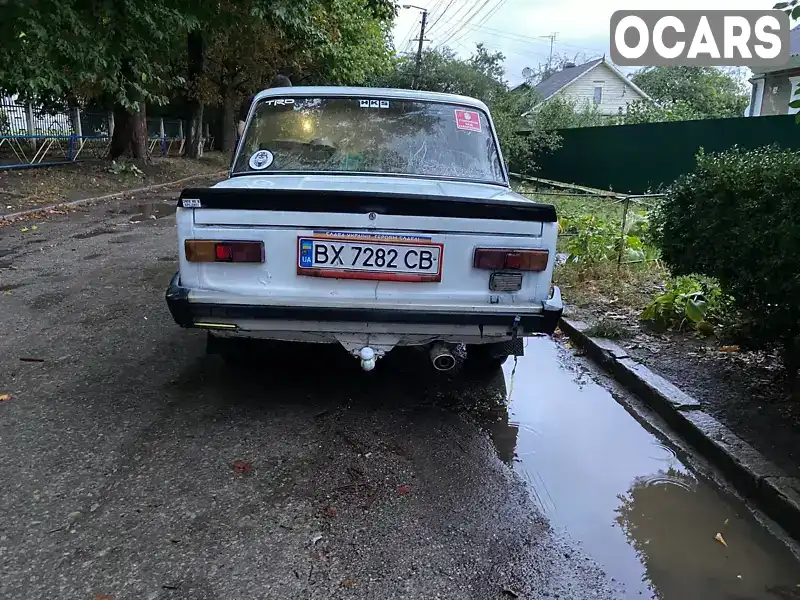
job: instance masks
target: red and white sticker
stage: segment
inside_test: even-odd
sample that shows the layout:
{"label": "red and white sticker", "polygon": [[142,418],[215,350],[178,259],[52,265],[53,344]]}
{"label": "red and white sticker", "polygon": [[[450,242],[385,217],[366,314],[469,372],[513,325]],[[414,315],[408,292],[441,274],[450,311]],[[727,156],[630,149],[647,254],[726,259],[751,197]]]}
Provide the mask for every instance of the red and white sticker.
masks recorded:
{"label": "red and white sticker", "polygon": [[455,112],[457,129],[478,132],[482,131],[479,113],[475,111],[469,111],[456,109]]}

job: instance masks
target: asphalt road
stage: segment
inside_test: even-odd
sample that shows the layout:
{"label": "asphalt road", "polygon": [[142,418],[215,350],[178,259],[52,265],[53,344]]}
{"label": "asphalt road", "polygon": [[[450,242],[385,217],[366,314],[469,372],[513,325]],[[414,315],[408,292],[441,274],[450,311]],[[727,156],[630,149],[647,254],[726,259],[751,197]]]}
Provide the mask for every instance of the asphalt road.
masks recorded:
{"label": "asphalt road", "polygon": [[[563,598],[686,597],[686,584],[706,598],[792,598],[798,589],[800,570],[792,552],[739,502],[646,423],[638,423],[609,394],[622,394],[583,361],[546,338],[531,341],[524,359],[482,379],[434,374],[423,353],[395,351],[367,375],[339,348],[286,349],[259,354],[247,368],[232,370],[206,352],[203,334],[174,326],[162,297],[176,267],[174,221],[155,194],[145,200],[130,200],[32,224],[14,224],[0,229],[0,394],[10,394],[0,407],[0,598],[99,599],[414,598]],[[728,548],[713,539],[717,529],[728,535]],[[686,562],[694,547],[703,559]],[[666,510],[669,520],[652,522]]]}

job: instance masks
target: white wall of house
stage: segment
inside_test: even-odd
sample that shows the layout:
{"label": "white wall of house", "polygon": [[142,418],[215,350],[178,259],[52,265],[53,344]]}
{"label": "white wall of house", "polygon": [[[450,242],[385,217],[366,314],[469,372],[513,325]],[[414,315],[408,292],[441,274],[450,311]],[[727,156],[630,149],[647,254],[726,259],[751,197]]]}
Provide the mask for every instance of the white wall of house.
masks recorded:
{"label": "white wall of house", "polygon": [[[575,80],[557,94],[574,102],[578,107],[587,103],[594,104],[598,92],[600,97],[598,108],[602,114],[617,115],[620,109],[624,111],[627,104],[633,101],[643,99],[642,95],[629,85],[624,82],[614,71],[602,62],[596,67]],[[597,92],[598,87],[601,91]]]}

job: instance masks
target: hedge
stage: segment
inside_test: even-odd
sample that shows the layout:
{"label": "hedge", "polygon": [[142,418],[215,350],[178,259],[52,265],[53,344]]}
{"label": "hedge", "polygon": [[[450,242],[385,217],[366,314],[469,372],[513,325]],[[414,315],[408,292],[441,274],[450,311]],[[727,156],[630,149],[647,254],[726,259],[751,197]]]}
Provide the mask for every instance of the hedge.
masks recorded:
{"label": "hedge", "polygon": [[676,274],[702,273],[717,278],[726,292],[732,295],[748,321],[748,341],[754,346],[782,345],[785,368],[795,375],[800,361],[800,153],[770,147],[748,151],[736,148],[718,154],[698,154],[695,170],[673,184],[653,221],[664,258]]}

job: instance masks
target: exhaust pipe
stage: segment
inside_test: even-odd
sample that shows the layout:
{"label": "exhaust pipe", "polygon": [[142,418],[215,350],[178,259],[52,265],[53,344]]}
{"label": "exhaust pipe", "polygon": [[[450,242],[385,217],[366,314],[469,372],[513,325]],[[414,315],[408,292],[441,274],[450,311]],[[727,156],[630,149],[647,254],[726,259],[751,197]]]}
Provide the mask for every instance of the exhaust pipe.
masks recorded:
{"label": "exhaust pipe", "polygon": [[430,353],[430,358],[435,369],[439,371],[449,371],[455,366],[456,361],[450,351],[444,343],[440,342],[436,342],[431,346]]}

